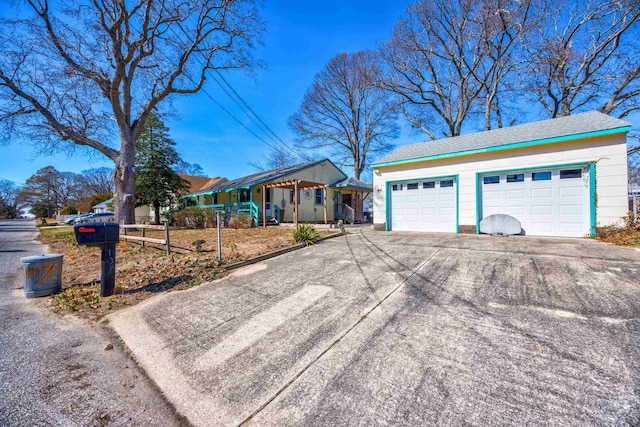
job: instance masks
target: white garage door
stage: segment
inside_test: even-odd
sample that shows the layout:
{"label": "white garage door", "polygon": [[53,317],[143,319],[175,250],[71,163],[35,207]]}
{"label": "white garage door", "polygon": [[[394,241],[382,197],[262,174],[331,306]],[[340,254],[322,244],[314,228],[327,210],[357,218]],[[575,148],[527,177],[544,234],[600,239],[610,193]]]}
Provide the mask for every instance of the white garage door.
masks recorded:
{"label": "white garage door", "polygon": [[391,229],[397,231],[456,232],[456,189],[457,183],[454,177],[434,180],[426,180],[391,184]]}
{"label": "white garage door", "polygon": [[587,168],[571,167],[557,169],[543,169],[525,172],[515,172],[481,175],[480,180],[482,191],[482,218],[498,213],[511,215],[519,220],[527,235],[582,237],[590,233],[590,190],[589,172]]}

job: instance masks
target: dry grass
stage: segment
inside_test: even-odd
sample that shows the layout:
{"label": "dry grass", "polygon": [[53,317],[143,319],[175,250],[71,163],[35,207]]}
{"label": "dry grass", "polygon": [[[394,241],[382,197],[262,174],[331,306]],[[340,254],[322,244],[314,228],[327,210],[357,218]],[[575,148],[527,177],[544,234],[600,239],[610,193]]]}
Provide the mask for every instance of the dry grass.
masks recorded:
{"label": "dry grass", "polygon": [[[223,263],[218,265],[216,235],[215,229],[171,230],[172,255],[166,256],[163,246],[148,243],[144,249],[140,244],[122,240],[117,246],[116,259],[117,266],[116,283],[116,293],[109,297],[100,297],[100,249],[96,247],[77,246],[72,227],[41,229],[41,240],[49,246],[49,253],[64,253],[62,292],[51,297],[51,307],[58,312],[73,312],[80,316],[92,319],[98,319],[114,310],[134,304],[160,292],[185,289],[222,277],[226,274],[225,265],[250,258],[293,245],[291,229],[280,228],[222,229],[222,245]],[[146,230],[146,236],[163,238],[165,232]],[[196,252],[193,241],[202,240],[200,252]],[[140,232],[130,233],[140,236]]]}
{"label": "dry grass", "polygon": [[598,227],[596,231],[596,239],[605,242],[621,246],[629,246],[636,247],[640,246],[640,222],[634,222],[632,212],[624,218],[624,226],[612,226]]}

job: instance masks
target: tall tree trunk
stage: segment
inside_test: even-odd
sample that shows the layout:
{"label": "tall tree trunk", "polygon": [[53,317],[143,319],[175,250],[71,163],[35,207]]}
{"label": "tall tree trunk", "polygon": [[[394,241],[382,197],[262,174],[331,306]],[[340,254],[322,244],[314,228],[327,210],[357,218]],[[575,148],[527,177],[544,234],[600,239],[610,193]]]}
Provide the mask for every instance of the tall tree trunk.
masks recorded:
{"label": "tall tree trunk", "polygon": [[115,215],[117,222],[121,224],[135,224],[135,181],[136,177],[135,158],[135,139],[130,131],[125,134],[121,134],[121,150],[115,162],[114,180],[115,184],[114,205]]}
{"label": "tall tree trunk", "polygon": [[154,205],[155,220],[155,224],[159,225],[160,223],[160,203],[157,201],[155,201],[153,205]]}

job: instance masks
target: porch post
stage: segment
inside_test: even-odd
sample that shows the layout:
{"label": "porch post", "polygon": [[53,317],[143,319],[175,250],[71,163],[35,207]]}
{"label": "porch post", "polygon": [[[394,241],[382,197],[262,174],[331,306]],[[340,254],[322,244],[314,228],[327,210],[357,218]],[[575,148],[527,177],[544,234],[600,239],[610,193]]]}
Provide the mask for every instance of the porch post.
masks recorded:
{"label": "porch post", "polygon": [[263,228],[266,228],[266,191],[264,183],[262,186],[262,208],[263,224]]}
{"label": "porch post", "polygon": [[324,223],[326,226],[327,222],[327,201],[328,185],[324,185],[324,195],[323,199],[324,215]]}
{"label": "porch post", "polygon": [[294,225],[297,229],[298,225],[298,182],[296,179],[294,182]]}

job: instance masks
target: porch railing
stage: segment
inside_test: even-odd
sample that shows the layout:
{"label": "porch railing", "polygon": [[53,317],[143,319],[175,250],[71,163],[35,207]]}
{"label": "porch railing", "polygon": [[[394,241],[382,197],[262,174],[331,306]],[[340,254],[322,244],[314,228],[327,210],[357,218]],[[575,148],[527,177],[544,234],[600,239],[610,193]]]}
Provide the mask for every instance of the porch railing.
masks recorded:
{"label": "porch railing", "polygon": [[214,210],[214,212],[219,212],[228,217],[231,213],[246,213],[250,217],[254,218],[257,225],[259,217],[259,207],[255,203],[251,202],[245,202],[241,203],[216,204],[206,205],[199,205],[198,208],[209,208]]}

